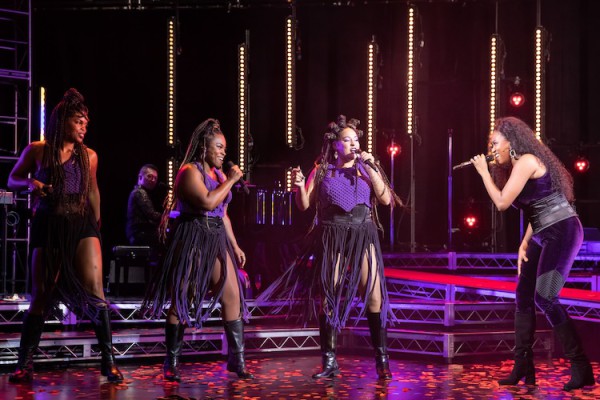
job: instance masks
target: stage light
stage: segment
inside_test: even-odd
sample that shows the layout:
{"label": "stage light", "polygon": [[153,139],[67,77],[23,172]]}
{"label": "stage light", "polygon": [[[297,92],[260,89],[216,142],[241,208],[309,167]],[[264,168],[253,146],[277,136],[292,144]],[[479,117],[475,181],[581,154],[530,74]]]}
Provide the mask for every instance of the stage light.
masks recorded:
{"label": "stage light", "polygon": [[368,46],[367,67],[368,74],[367,79],[367,113],[366,136],[366,151],[369,153],[373,153],[375,148],[376,118],[376,103],[377,96],[376,89],[377,69],[378,67],[377,62],[378,46],[374,36]]}
{"label": "stage light", "polygon": [[543,27],[538,26],[535,31],[535,58],[534,62],[535,76],[535,112],[534,131],[538,140],[542,140],[544,134],[545,90],[545,55],[548,39],[548,33]]}
{"label": "stage light", "polygon": [[248,73],[248,38],[245,43],[238,45],[238,164],[240,169],[245,172],[247,168],[247,139],[249,136],[249,126],[248,122],[249,106],[248,92],[249,94]]}
{"label": "stage light", "polygon": [[292,181],[292,167],[288,167],[285,172],[285,191],[287,192],[291,192],[293,188]]}
{"label": "stage light", "polygon": [[416,47],[415,30],[415,23],[417,11],[416,7],[410,5],[408,11],[408,34],[407,77],[407,134],[412,137],[415,127],[415,121],[414,117],[415,109],[415,67],[414,67]]}
{"label": "stage light", "polygon": [[167,182],[169,189],[167,196],[168,201],[167,202],[168,206],[172,203],[173,199],[173,189],[176,175],[178,168],[176,158],[172,157],[167,160]]}
{"label": "stage light", "polygon": [[520,92],[514,92],[510,94],[509,98],[509,102],[512,107],[517,108],[521,107],[524,104],[525,100],[525,96]]}
{"label": "stage light", "polygon": [[167,56],[168,61],[167,68],[167,79],[168,83],[167,94],[167,145],[170,147],[174,147],[176,142],[175,135],[175,69],[176,61],[175,52],[176,54],[175,16],[168,19]]}
{"label": "stage light", "polygon": [[396,155],[400,154],[401,149],[399,145],[393,142],[388,146],[387,150],[391,157],[395,157]]}
{"label": "stage light", "polygon": [[296,41],[296,21],[294,15],[286,17],[285,30],[285,91],[285,111],[286,109],[285,120],[286,142],[289,148],[293,148],[297,145],[296,124],[296,107],[295,94],[296,68],[295,63]]}
{"label": "stage light", "polygon": [[490,52],[490,59],[489,82],[490,86],[489,97],[489,130],[490,134],[493,131],[497,114],[498,89],[499,75],[499,67],[498,67],[501,42],[500,36],[496,34],[491,35]]}
{"label": "stage light", "polygon": [[43,141],[45,138],[45,123],[46,103],[46,92],[44,87],[40,87],[40,141]]}
{"label": "stage light", "polygon": [[465,228],[470,229],[474,229],[478,228],[479,225],[479,221],[477,217],[473,214],[467,214],[463,219],[463,223]]}
{"label": "stage light", "polygon": [[579,156],[575,161],[574,166],[575,171],[579,173],[584,173],[589,170],[590,166],[589,160],[583,156]]}

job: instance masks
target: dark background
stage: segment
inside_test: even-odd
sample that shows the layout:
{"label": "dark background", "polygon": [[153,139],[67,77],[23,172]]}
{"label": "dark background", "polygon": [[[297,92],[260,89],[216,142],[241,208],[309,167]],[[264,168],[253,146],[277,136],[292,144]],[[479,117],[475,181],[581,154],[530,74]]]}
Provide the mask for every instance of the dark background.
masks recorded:
{"label": "dark background", "polygon": [[[177,134],[184,149],[195,126],[207,117],[219,118],[228,141],[228,158],[236,161],[237,45],[244,41],[245,29],[250,31],[250,127],[254,140],[254,164],[250,181],[259,188],[271,189],[287,167],[300,165],[307,174],[319,151],[326,124],[341,113],[366,121],[366,48],[374,35],[380,48],[377,154],[389,176],[389,157],[386,150],[392,135],[403,148],[395,163],[395,188],[406,202],[410,195],[410,141],[406,133],[406,40],[407,1],[296,1],[300,44],[297,54],[297,121],[306,143],[301,151],[286,148],[284,133],[284,20],[291,12],[287,1],[230,2],[217,1],[179,1],[179,54],[177,58]],[[127,196],[136,181],[139,167],[147,162],[159,165],[159,179],[165,181],[166,159],[173,154],[166,145],[167,19],[177,13],[171,1],[49,1],[33,0],[33,19],[34,139],[39,131],[37,112],[39,86],[46,87],[48,107],[53,107],[68,87],[75,87],[86,97],[91,117],[86,143],[99,154],[99,181],[102,197],[104,252],[125,241],[124,231]],[[448,249],[447,202],[448,162],[448,131],[453,130],[453,165],[486,151],[488,126],[488,80],[490,36],[495,32],[496,1],[415,1],[419,11],[418,28],[422,42],[417,61],[417,135],[414,141],[416,193],[416,239],[418,251],[435,251]],[[547,69],[546,141],[569,168],[578,154],[585,154],[592,164],[589,172],[574,177],[578,211],[585,227],[600,227],[598,171],[600,134],[595,123],[600,106],[600,44],[600,2],[593,0],[543,0],[540,20],[551,36]],[[501,87],[500,115],[513,114],[533,123],[533,54],[536,2],[532,0],[498,1],[498,30],[507,51]],[[492,208],[479,177],[472,167],[453,173],[454,250],[490,251]],[[312,216],[293,216],[298,222],[296,229],[254,226],[241,216],[253,201],[238,194],[230,209],[235,229],[246,251],[253,255],[255,248],[277,246],[282,254],[281,246],[303,233]],[[510,209],[499,219],[496,251],[515,252],[519,238],[518,213]],[[410,213],[406,210],[396,212],[396,250],[408,250],[410,240]],[[523,108],[514,111],[507,106],[508,90],[517,75],[526,98]],[[460,224],[467,210],[479,215],[479,229],[467,232]],[[389,236],[389,213],[381,209],[386,244]],[[271,262],[254,255],[255,273]]]}

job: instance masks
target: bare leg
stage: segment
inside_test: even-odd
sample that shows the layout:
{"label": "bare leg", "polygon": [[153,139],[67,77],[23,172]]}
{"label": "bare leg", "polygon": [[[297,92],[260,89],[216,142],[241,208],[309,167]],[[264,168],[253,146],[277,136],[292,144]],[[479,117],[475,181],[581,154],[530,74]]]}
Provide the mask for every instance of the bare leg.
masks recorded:
{"label": "bare leg", "polygon": [[227,255],[226,263],[227,273],[225,278],[222,272],[222,265],[221,260],[217,259],[211,278],[211,282],[213,287],[221,283],[225,279],[221,301],[223,322],[232,321],[240,319],[241,303],[240,288],[239,288],[237,276],[237,271],[230,257]]}
{"label": "bare leg", "polygon": [[[377,259],[375,253],[375,247],[371,244],[367,252],[364,256],[361,266],[361,278],[359,284],[359,292],[363,297],[366,289],[368,294],[367,301],[367,307],[369,312],[373,313],[377,313],[381,311],[382,299],[380,278],[377,272]],[[370,275],[371,279],[370,286],[368,280]]]}
{"label": "bare leg", "polygon": [[101,253],[100,240],[96,237],[88,237],[81,240],[77,247],[75,258],[75,267],[79,278],[85,290],[98,299],[98,304],[94,304],[100,309],[98,316],[98,321],[94,324],[94,328],[102,356],[101,369],[101,374],[107,377],[110,382],[119,382],[123,381],[124,377],[117,367],[112,345],[112,333],[110,325],[110,318],[108,306],[105,301],[103,289],[102,257]]}
{"label": "bare leg", "polygon": [[367,316],[372,343],[376,353],[375,357],[377,374],[380,379],[391,379],[392,375],[389,366],[389,358],[387,352],[387,334],[386,327],[382,325],[381,315],[382,299],[381,281],[377,269],[378,265],[374,245],[369,245],[368,254],[364,254],[361,270],[361,278],[359,288],[360,292],[364,295],[366,289],[367,299]]}

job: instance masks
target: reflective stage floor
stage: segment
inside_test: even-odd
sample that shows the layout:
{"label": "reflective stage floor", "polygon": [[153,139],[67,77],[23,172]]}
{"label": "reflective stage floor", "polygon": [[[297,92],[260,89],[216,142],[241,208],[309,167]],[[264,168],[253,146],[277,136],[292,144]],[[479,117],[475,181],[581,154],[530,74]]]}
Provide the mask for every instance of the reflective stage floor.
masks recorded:
{"label": "reflective stage floor", "polygon": [[[239,380],[225,370],[225,362],[222,358],[205,361],[186,359],[182,366],[182,383],[168,383],[162,379],[162,362],[154,358],[145,363],[127,364],[122,363],[120,367],[125,376],[125,383],[111,384],[98,374],[98,364],[72,364],[65,368],[46,365],[38,365],[33,383],[16,385],[8,383],[8,371],[5,367],[0,377],[0,399],[42,399],[69,400],[80,399],[125,400],[166,399],[174,400],[191,399],[572,399],[600,399],[600,384],[568,393],[561,389],[569,374],[568,366],[563,359],[536,359],[538,386],[499,387],[495,380],[509,373],[513,361],[494,360],[487,362],[450,364],[411,360],[391,360],[393,379],[387,382],[377,381],[372,357],[341,354],[338,358],[343,374],[335,379],[313,380],[311,376],[320,362],[319,354],[291,354],[268,357],[264,354],[254,354],[248,357],[248,363],[256,378],[250,381]],[[595,361],[594,370],[597,377],[600,367]]]}

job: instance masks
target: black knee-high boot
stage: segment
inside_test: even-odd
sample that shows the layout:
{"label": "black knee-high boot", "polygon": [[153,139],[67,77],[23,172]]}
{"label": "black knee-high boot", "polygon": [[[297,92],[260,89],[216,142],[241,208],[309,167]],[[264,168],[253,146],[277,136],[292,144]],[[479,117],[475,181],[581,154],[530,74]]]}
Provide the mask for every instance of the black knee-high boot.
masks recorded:
{"label": "black knee-high boot", "polygon": [[165,334],[166,356],[163,367],[164,373],[164,379],[171,381],[181,381],[179,366],[179,358],[183,341],[185,327],[182,323],[174,324],[166,323],[165,328]]}
{"label": "black knee-high boot", "polygon": [[336,330],[328,323],[325,315],[321,315],[319,319],[320,340],[320,344],[322,356],[322,371],[314,374],[312,377],[315,379],[322,378],[327,378],[334,377],[340,374],[340,370],[336,358],[337,336]]}
{"label": "black knee-high boot", "polygon": [[564,385],[563,389],[568,391],[586,386],[594,385],[595,381],[591,364],[585,354],[578,335],[572,320],[570,318],[565,321],[553,327],[554,332],[563,346],[565,357],[569,359],[571,363],[571,379]]}
{"label": "black knee-high boot", "polygon": [[9,382],[16,383],[30,382],[33,377],[33,357],[38,347],[40,341],[44,323],[44,317],[41,315],[29,314],[28,312],[23,321],[22,330],[18,355],[18,360],[16,369],[14,373],[10,375]]}
{"label": "black knee-high boot", "polygon": [[238,319],[233,321],[224,321],[224,328],[228,344],[228,357],[227,370],[236,373],[239,378],[248,379],[252,379],[255,377],[246,369],[245,356],[244,331],[244,324],[242,319]]}
{"label": "black knee-high boot", "polygon": [[124,377],[117,367],[115,358],[113,353],[112,340],[112,333],[110,323],[109,309],[104,309],[99,312],[98,319],[98,323],[94,324],[94,329],[98,342],[102,358],[101,363],[101,374],[107,378],[109,382],[119,382],[123,381]]}
{"label": "black knee-high boot", "polygon": [[376,369],[379,379],[392,379],[392,375],[389,366],[389,357],[387,353],[387,329],[381,325],[381,313],[376,313],[366,312],[372,343],[376,353],[375,357],[376,363]]}
{"label": "black knee-high boot", "polygon": [[533,350],[535,327],[535,312],[529,313],[516,312],[514,324],[515,326],[515,344],[514,357],[515,363],[509,376],[498,381],[499,385],[516,385],[521,379],[525,378],[525,384],[530,385],[535,385],[536,381],[535,374],[535,370],[533,358]]}

